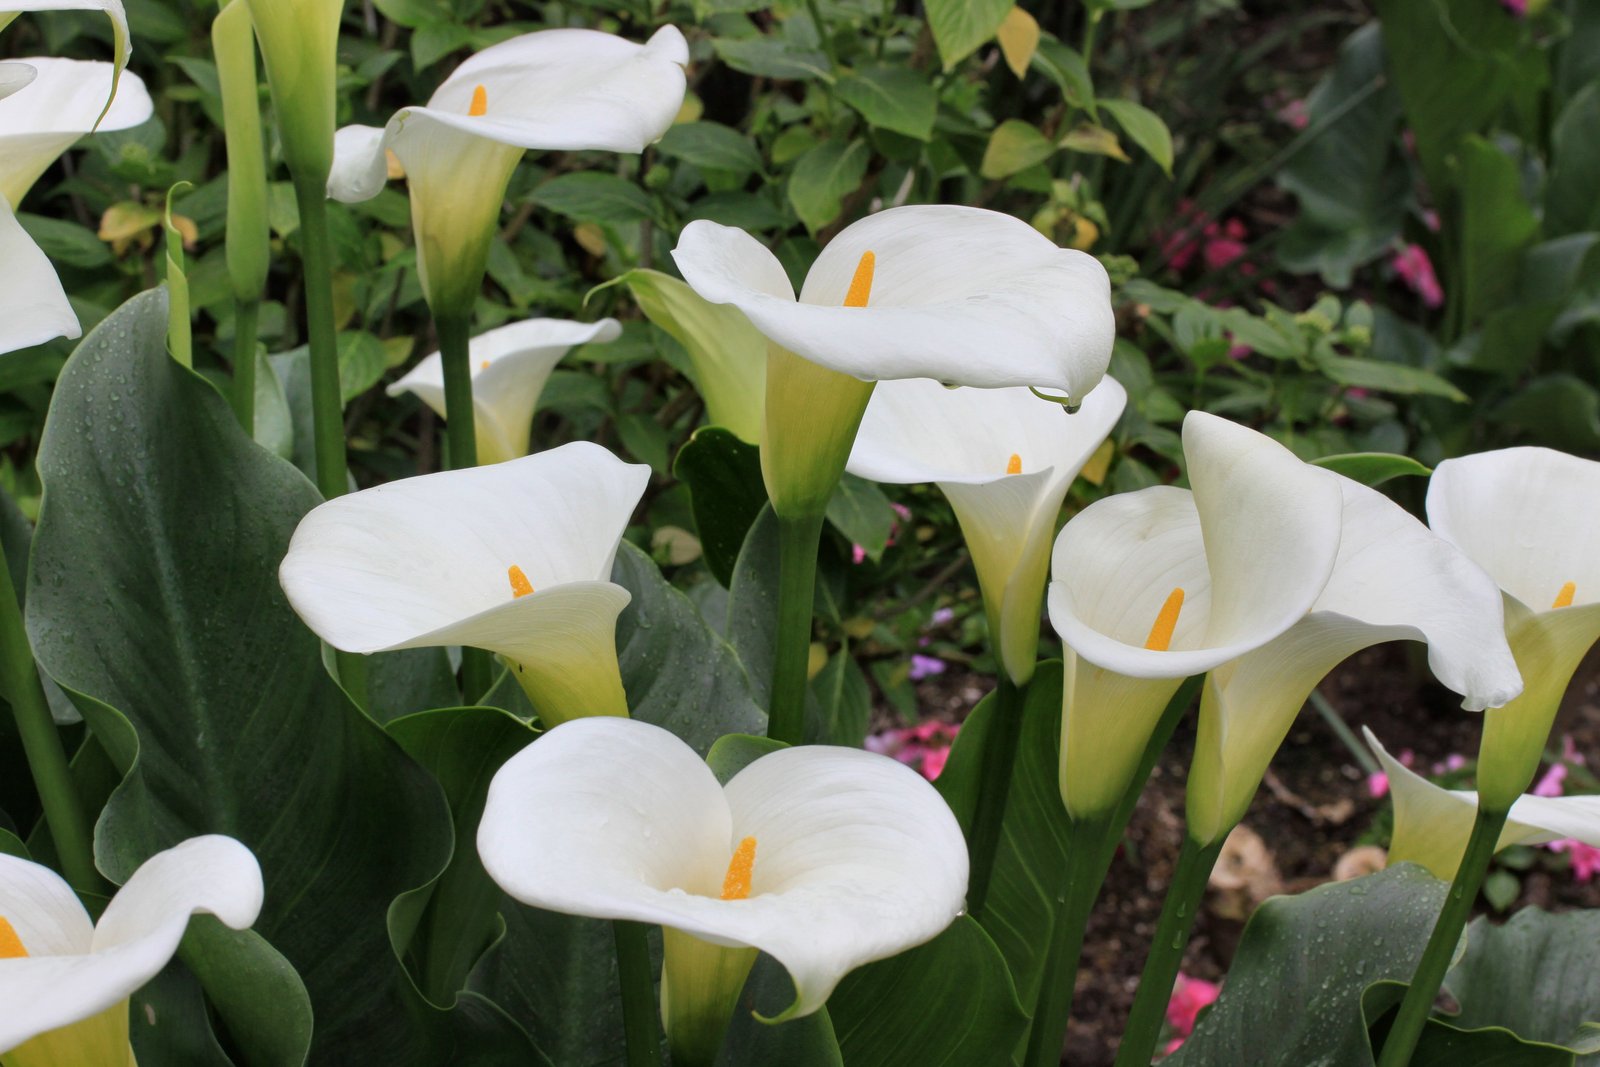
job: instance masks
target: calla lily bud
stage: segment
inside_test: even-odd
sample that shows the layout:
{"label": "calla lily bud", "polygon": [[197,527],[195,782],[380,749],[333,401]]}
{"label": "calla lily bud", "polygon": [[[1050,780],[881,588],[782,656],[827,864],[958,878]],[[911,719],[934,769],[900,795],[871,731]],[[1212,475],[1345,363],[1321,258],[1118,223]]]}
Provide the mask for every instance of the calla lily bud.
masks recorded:
{"label": "calla lily bud", "polygon": [[1544,448],[1519,447],[1472,455],[1439,463],[1428,488],[1427,510],[1431,527],[1488,572],[1503,596],[1505,633],[1527,686],[1521,697],[1487,712],[1478,764],[1478,788],[1483,805],[1504,811],[1533,781],[1564,693],[1580,662],[1600,636],[1600,552],[1596,551],[1596,529],[1600,527],[1600,463]]}
{"label": "calla lily bud", "polygon": [[337,45],[344,0],[246,0],[265,64],[279,127],[285,161],[297,180],[324,180],[333,165]]}
{"label": "calla lily bud", "polygon": [[250,851],[231,837],[208,835],[191,839],[147,859],[115,895],[96,924],[66,882],[47,867],[0,853],[0,1059],[9,1067],[65,1067],[71,1065],[134,1067],[129,1040],[128,997],[159,973],[176,952],[192,914],[209,912],[233,929],[246,929],[256,920],[263,901],[261,869]]}
{"label": "calla lily bud", "polygon": [[270,253],[266,169],[256,71],[254,37],[247,0],[230,0],[213,21],[212,42],[220,85],[228,163],[228,190],[226,260],[235,298],[242,301],[259,301],[268,276]]}

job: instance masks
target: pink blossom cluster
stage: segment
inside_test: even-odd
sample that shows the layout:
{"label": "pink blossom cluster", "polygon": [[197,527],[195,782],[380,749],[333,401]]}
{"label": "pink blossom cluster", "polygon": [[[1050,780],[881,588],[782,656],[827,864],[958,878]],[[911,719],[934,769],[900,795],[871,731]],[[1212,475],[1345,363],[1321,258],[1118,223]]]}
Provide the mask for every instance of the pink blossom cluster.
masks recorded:
{"label": "pink blossom cluster", "polygon": [[889,756],[916,769],[930,781],[937,779],[947,762],[951,746],[960,730],[959,724],[931,720],[911,727],[891,728],[872,735],[866,739],[865,746],[868,750]]}
{"label": "pink blossom cluster", "polygon": [[1220,984],[1192,977],[1180,972],[1166,1011],[1166,1021],[1171,1037],[1164,1049],[1164,1054],[1170,1054],[1178,1049],[1193,1031],[1200,1011],[1214,1002],[1220,993]]}

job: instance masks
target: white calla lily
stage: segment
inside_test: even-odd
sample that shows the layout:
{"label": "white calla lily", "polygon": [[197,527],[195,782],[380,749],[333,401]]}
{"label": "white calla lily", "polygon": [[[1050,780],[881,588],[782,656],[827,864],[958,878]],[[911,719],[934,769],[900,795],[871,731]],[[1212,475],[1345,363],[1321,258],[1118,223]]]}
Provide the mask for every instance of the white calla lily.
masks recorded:
{"label": "white calla lily", "polygon": [[[783,1018],[815,1012],[849,970],[931,940],[960,915],[967,886],[968,859],[960,828],[942,798],[916,773],[886,757],[858,750],[818,746],[783,749],[756,759],[723,786],[692,749],[665,730],[633,720],[593,719],[560,725],[507,762],[491,783],[478,836],[478,852],[490,876],[511,896],[529,905],[570,914],[659,924],[668,930],[664,999],[675,1051],[686,1035],[674,1033],[674,1022],[697,1014],[674,953],[693,952],[695,944],[763,950],[788,969],[798,996]],[[724,984],[736,996],[745,974]],[[721,998],[724,1024],[733,1000]]]}
{"label": "white calla lily", "polygon": [[134,1067],[128,1036],[128,998],[166,965],[177,949],[192,914],[210,913],[235,930],[248,928],[258,916],[263,898],[262,874],[252,852],[233,838],[211,835],[193,838],[148,859],[118,892],[95,924],[66,882],[47,867],[0,853],[0,1052],[8,1067]]}
{"label": "white calla lily", "polygon": [[1037,654],[1040,615],[1056,521],[1070,485],[1113,428],[1126,404],[1125,389],[1107,376],[1073,415],[1019,387],[1001,389],[947,388],[929,379],[886,380],[875,388],[858,431],[847,469],[864,478],[891,484],[937,483],[954,508],[976,569],[990,625],[991,641],[1011,680],[1020,686],[1031,678]]}
{"label": "white calla lily", "polygon": [[336,53],[345,0],[246,0],[265,66],[277,116],[284,158],[297,181],[324,180],[332,165],[334,148]]}
{"label": "white calla lily", "polygon": [[666,131],[680,110],[686,87],[687,43],[677,28],[662,27],[643,46],[607,33],[578,29],[545,30],[516,37],[482,51],[461,64],[423,106],[399,110],[383,130],[352,126],[339,131],[328,192],[335,199],[353,203],[376,196],[386,181],[388,150],[398,158],[408,178],[422,286],[435,313],[468,314],[480,285],[488,249],[512,171],[528,149],[573,150],[594,149],[637,154]]}
{"label": "white calla lily", "polygon": [[[555,319],[533,319],[502,326],[471,339],[470,354],[478,463],[491,464],[527,455],[531,425],[538,399],[554,368],[573,346],[613,341],[621,335],[621,325],[607,317],[591,324]],[[447,417],[442,357],[435,351],[387,389],[390,396],[411,392],[442,417]]]}
{"label": "white calla lily", "polygon": [[[20,13],[29,11],[38,12],[73,10],[102,10],[111,21],[113,36],[113,86],[121,75],[131,55],[131,38],[125,9],[122,0],[0,0],[0,29],[4,29],[6,25]],[[105,99],[110,100],[109,90]]]}
{"label": "white calla lily", "polygon": [[[1362,728],[1367,742],[1385,770],[1394,806],[1394,826],[1388,862],[1416,862],[1443,881],[1454,879],[1477,816],[1478,793],[1468,790],[1449,790],[1428,781],[1392,757],[1369,729]],[[1600,795],[1549,797],[1522,795],[1511,805],[1509,817],[1496,844],[1495,852],[1516,844],[1536,844],[1570,838],[1600,848]]]}
{"label": "white calla lily", "polygon": [[325,502],[301,520],[280,568],[280,581],[294,609],[318,635],[340,650],[361,653],[420,647],[461,645],[487,649],[505,656],[547,725],[584,715],[627,715],[615,648],[615,620],[630,600],[629,592],[608,580],[620,540],[649,478],[649,467],[625,463],[597,444],[575,442],[521,459],[395,481]]}
{"label": "white calla lily", "polygon": [[153,112],[152,101],[141,78],[128,71],[115,80],[111,63],[47,57],[29,57],[23,61],[38,72],[32,82],[0,103],[0,192],[14,208],[43,172],[82,137],[91,132],[119,130],[134,127],[148,120]]}
{"label": "white calla lily", "polygon": [[1522,690],[1522,681],[1504,635],[1499,592],[1491,578],[1461,552],[1379,492],[1336,475],[1343,499],[1339,552],[1331,575],[1306,616],[1277,638],[1212,670],[1204,688],[1196,748],[1187,785],[1189,833],[1202,843],[1219,840],[1242,818],[1271,760],[1311,692],[1327,672],[1356,651],[1387,640],[1426,641],[1430,668],[1439,681],[1462,696],[1465,709],[1477,711],[1506,704]]}
{"label": "white calla lily", "polygon": [[56,337],[76,338],[81,335],[81,328],[52,265],[17,220],[9,204],[0,197],[0,289],[0,353],[33,346]]}
{"label": "white calla lily", "polygon": [[1068,810],[1076,819],[1107,817],[1121,801],[1163,709],[1185,677],[1210,671],[1278,637],[1306,615],[1327,582],[1339,550],[1342,497],[1336,476],[1305,464],[1268,437],[1208,414],[1192,412],[1184,422],[1183,441],[1192,491],[1158,486],[1097,501],[1069,520],[1055,542],[1048,595],[1049,617],[1065,646],[1061,789]]}
{"label": "white calla lily", "polygon": [[37,70],[27,63],[15,61],[0,61],[0,99],[4,99],[30,84],[37,76]]}
{"label": "white calla lily", "polygon": [[1442,461],[1431,478],[1426,507],[1431,527],[1488,572],[1504,596],[1506,635],[1528,688],[1519,698],[1487,713],[1479,754],[1478,783],[1485,805],[1504,811],[1532,782],[1563,695],[1581,660],[1600,636],[1600,559],[1595,530],[1600,527],[1600,463],[1543,448],[1517,447]]}

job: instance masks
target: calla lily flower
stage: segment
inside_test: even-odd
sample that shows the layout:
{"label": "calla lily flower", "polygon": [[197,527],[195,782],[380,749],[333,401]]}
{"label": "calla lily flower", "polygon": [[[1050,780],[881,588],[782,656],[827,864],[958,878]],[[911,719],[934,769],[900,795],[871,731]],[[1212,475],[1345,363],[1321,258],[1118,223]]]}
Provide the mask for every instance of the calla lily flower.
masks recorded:
{"label": "calla lily flower", "polygon": [[[685,1022],[719,1012],[725,1025],[756,949],[770,954],[790,972],[798,995],[782,1019],[815,1012],[849,970],[929,941],[960,915],[967,886],[968,858],[960,828],[944,801],[915,771],[881,755],[837,747],[791,747],[760,757],[722,786],[691,748],[663,729],[632,720],[590,719],[559,726],[509,760],[492,780],[478,836],[478,851],[489,874],[508,894],[527,904],[569,914],[661,924],[667,933],[663,999],[675,1061],[709,1062],[721,1033],[684,1033]],[[744,952],[744,965],[707,982],[714,965],[701,958],[686,968],[679,957],[716,947]]]}
{"label": "calla lily flower", "polygon": [[1162,711],[1185,677],[1213,670],[1278,637],[1306,615],[1327,582],[1339,551],[1342,498],[1336,476],[1303,463],[1269,437],[1198,411],[1184,420],[1183,443],[1192,491],[1160,486],[1104,498],[1069,520],[1054,544],[1048,615],[1065,646],[1061,789],[1068,810],[1075,819],[1109,817],[1129,785]]}
{"label": "calla lily flower", "polygon": [[1528,687],[1521,697],[1487,714],[1479,757],[1478,784],[1483,803],[1503,811],[1532,783],[1564,691],[1583,657],[1600,636],[1600,552],[1596,551],[1596,530],[1600,525],[1600,463],[1543,448],[1518,447],[1447,460],[1438,466],[1430,482],[1426,506],[1431,527],[1486,570],[1503,593],[1506,635]]}
{"label": "calla lily flower", "polygon": [[[1388,857],[1390,863],[1406,861],[1419,863],[1441,880],[1453,880],[1464,852],[1478,811],[1478,793],[1467,790],[1448,790],[1425,779],[1392,757],[1369,729],[1362,728],[1367,742],[1385,769],[1394,803],[1394,829]],[[1522,795],[1510,807],[1510,814],[1496,845],[1496,852],[1515,844],[1536,844],[1569,838],[1600,847],[1600,795],[1549,797]]]}
{"label": "calla lily flower", "polygon": [[[81,335],[81,328],[52,265],[17,220],[9,204],[0,197],[0,272],[4,273],[0,286],[0,353],[33,346],[56,337],[76,338]],[[0,67],[13,67],[18,65],[5,64]]]}
{"label": "calla lily flower", "polygon": [[344,0],[247,0],[278,117],[284,157],[297,181],[313,175],[320,182],[332,166],[334,148],[336,53]]}
{"label": "calla lily flower", "polygon": [[547,726],[581,715],[627,715],[615,648],[615,621],[631,595],[609,579],[620,539],[649,478],[649,467],[625,463],[599,445],[576,442],[521,459],[395,481],[325,502],[301,520],[280,568],[280,580],[291,604],[312,630],[339,650],[362,653],[408,648],[459,645],[488,649],[505,657]]}
{"label": "calla lily flower", "polygon": [[1055,524],[1072,481],[1114,427],[1127,401],[1122,385],[1108,377],[1084,401],[1081,411],[1071,416],[1025,389],[948,389],[929,379],[888,380],[876,386],[859,429],[847,468],[859,476],[891,485],[936,482],[953,506],[973,559],[988,614],[992,642],[1010,678],[1019,686],[1030,680],[1036,660],[1040,616]]}
{"label": "calla lily flower", "polygon": [[152,116],[152,103],[142,79],[129,71],[114,82],[114,67],[110,63],[46,57],[30,57],[23,61],[38,72],[33,82],[0,103],[0,194],[15,208],[37,179],[59,156],[89,132],[127,129],[141,124]]}
{"label": "calla lily flower", "polygon": [[35,68],[26,63],[14,61],[0,61],[0,99],[7,97],[27,86],[38,76]]}
{"label": "calla lily flower", "polygon": [[554,29],[522,35],[486,49],[462,63],[423,106],[403,109],[382,130],[357,125],[339,130],[329,196],[353,203],[377,196],[387,178],[387,150],[397,156],[408,178],[422,286],[435,313],[468,314],[477,294],[509,178],[526,149],[597,150],[637,153],[665,133],[680,110],[686,88],[687,44],[678,29],[667,26],[641,46],[607,33],[577,29]]}
{"label": "calla lily flower", "polygon": [[1461,552],[1380,493],[1336,474],[1343,501],[1339,552],[1332,573],[1308,614],[1282,635],[1212,671],[1203,690],[1195,754],[1188,779],[1188,821],[1191,835],[1203,843],[1221,839],[1243,816],[1271,760],[1315,685],[1337,664],[1359,650],[1387,640],[1426,641],[1430,669],[1438,680],[1463,697],[1462,707],[1473,712],[1503,705],[1522,691],[1522,681],[1503,631],[1500,597],[1492,579]]}
{"label": "calla lily flower", "polygon": [[105,12],[112,24],[113,36],[113,85],[120,76],[131,54],[131,41],[126,13],[122,0],[0,0],[5,6],[0,9],[0,29],[4,29],[17,14],[28,11],[98,10]]}
{"label": "calla lily flower", "polygon": [[[622,334],[619,322],[608,317],[592,324],[553,319],[533,319],[500,327],[471,339],[470,350],[478,463],[491,464],[527,455],[531,425],[537,401],[556,364],[576,345],[613,341]],[[436,351],[387,389],[389,396],[412,392],[440,416],[447,417],[442,359]]]}
{"label": "calla lily flower", "polygon": [[262,874],[251,851],[230,837],[211,835],[193,838],[149,858],[117,893],[95,924],[66,882],[47,867],[0,853],[0,1053],[8,1067],[62,1067],[69,1064],[101,1067],[134,1067],[128,1035],[128,998],[169,963],[193,913],[210,913],[235,930],[248,928],[258,916],[263,898]]}
{"label": "calla lily flower", "polygon": [[766,247],[744,231],[700,219],[686,226],[672,255],[686,280],[707,302],[736,306],[770,342],[761,456],[768,493],[780,516],[821,515],[845,464],[873,382],[911,377],[988,388],[1012,386],[1054,388],[1079,403],[1100,381],[1109,361],[1115,330],[1106,272],[1092,256],[1056,245],[1014,217],[981,209],[944,205],[889,208],[841,230],[814,262],[797,298],[782,265]]}

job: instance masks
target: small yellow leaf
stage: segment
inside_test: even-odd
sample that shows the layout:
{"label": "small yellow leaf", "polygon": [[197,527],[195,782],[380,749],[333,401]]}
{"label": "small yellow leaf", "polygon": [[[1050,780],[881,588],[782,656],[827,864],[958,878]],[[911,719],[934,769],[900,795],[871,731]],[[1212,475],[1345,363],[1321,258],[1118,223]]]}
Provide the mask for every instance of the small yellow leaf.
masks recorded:
{"label": "small yellow leaf", "polygon": [[1041,35],[1040,27],[1032,15],[1019,5],[1013,7],[1002,22],[996,34],[1003,55],[1008,66],[1018,78],[1024,78],[1040,41]]}
{"label": "small yellow leaf", "polygon": [[115,244],[119,242],[124,244],[152,229],[161,226],[163,213],[158,209],[131,200],[112,204],[103,214],[97,235],[101,240]]}
{"label": "small yellow leaf", "polygon": [[174,214],[171,217],[171,223],[181,236],[183,246],[186,251],[193,251],[197,245],[198,237],[198,229],[196,224],[190,217]]}
{"label": "small yellow leaf", "polygon": [[1092,485],[1099,486],[1103,484],[1116,450],[1113,442],[1108,439],[1102,443],[1081,470],[1081,476]]}
{"label": "small yellow leaf", "polygon": [[813,642],[809,647],[807,679],[814,678],[827,663],[828,655],[826,647],[820,643]]}
{"label": "small yellow leaf", "polygon": [[702,117],[704,110],[704,103],[695,93],[691,92],[685,95],[683,102],[674,120],[674,124],[679,124],[696,122]]}
{"label": "small yellow leaf", "polygon": [[1106,128],[1088,123],[1083,123],[1068,132],[1059,142],[1060,148],[1091,154],[1103,155],[1124,162],[1130,162],[1129,158],[1122,148],[1116,134]]}
{"label": "small yellow leaf", "polygon": [[870,616],[856,616],[844,621],[843,628],[846,634],[853,639],[863,640],[872,634],[876,627],[876,623]]}
{"label": "small yellow leaf", "polygon": [[607,242],[604,232],[599,225],[591,222],[584,222],[579,224],[574,228],[573,235],[575,240],[584,250],[597,257],[603,256],[607,249]]}
{"label": "small yellow leaf", "polygon": [[1099,227],[1091,220],[1079,214],[1073,218],[1074,234],[1069,244],[1070,247],[1081,251],[1089,251],[1097,241],[1100,235]]}

